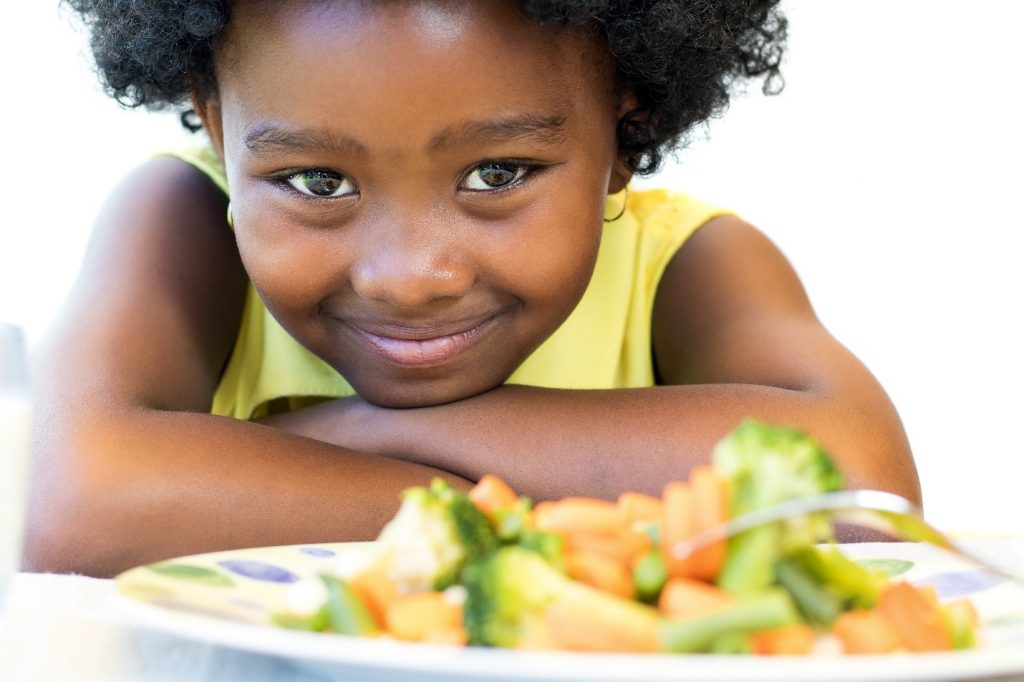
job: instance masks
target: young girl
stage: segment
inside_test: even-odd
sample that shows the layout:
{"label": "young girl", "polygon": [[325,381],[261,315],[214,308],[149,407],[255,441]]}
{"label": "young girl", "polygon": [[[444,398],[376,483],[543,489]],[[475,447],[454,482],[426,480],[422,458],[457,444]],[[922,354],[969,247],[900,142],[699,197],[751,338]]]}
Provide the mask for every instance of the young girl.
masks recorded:
{"label": "young girl", "polygon": [[401,489],[440,476],[463,488],[490,471],[537,500],[574,494],[613,497],[625,489],[653,492],[707,459],[714,442],[745,417],[796,425],[816,435],[838,460],[850,487],[884,488],[919,500],[916,473],[898,415],[871,374],[820,325],[791,266],[765,236],[730,212],[678,194],[629,190],[630,176],[652,172],[693,126],[725,108],[732,86],[750,76],[776,81],[786,24],[771,2],[561,2],[494,0],[179,1],[73,0],[92,33],[99,71],[112,95],[128,105],[192,107],[210,146],[156,157],[129,175],[107,203],[64,316],[37,355],[37,441],[27,559],[32,568],[104,575],[165,557],[233,547],[371,538],[396,509]]}

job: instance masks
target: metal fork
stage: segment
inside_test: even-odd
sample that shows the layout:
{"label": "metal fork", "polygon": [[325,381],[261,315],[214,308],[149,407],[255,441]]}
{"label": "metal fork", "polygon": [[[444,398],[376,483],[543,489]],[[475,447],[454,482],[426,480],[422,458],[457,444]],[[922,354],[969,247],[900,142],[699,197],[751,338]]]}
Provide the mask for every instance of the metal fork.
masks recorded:
{"label": "metal fork", "polygon": [[919,509],[907,499],[891,493],[871,490],[833,492],[791,500],[745,514],[699,533],[674,546],[673,552],[677,558],[684,558],[712,543],[767,524],[817,513],[826,513],[834,520],[880,531],[896,539],[924,542],[937,546],[974,564],[981,569],[1024,588],[1024,577],[1013,575],[958,546],[945,535],[925,521]]}

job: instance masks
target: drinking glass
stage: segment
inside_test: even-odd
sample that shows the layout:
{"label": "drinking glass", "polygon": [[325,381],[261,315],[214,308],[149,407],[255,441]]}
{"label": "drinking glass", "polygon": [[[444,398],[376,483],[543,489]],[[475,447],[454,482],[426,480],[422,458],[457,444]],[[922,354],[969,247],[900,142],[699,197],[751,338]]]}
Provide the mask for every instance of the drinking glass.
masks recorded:
{"label": "drinking glass", "polygon": [[18,327],[0,321],[0,609],[2,609],[10,578],[19,568],[21,563],[27,484],[27,475],[30,447],[30,404],[27,363],[22,333]]}

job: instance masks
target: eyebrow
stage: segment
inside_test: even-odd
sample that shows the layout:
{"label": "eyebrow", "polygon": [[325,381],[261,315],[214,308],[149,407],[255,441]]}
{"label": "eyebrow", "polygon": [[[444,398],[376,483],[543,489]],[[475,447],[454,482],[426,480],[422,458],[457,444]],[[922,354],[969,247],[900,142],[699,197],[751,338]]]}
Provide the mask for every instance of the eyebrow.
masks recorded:
{"label": "eyebrow", "polygon": [[321,152],[326,151],[346,155],[366,156],[367,147],[352,137],[341,135],[329,130],[316,128],[289,129],[272,124],[264,124],[245,134],[243,139],[245,146],[254,154],[261,156],[269,156],[277,152]]}
{"label": "eyebrow", "polygon": [[[523,140],[546,145],[558,144],[566,139],[565,115],[542,115],[525,113],[493,121],[471,121],[447,128],[433,137],[427,145],[428,151],[439,152],[454,148]],[[352,137],[322,128],[309,128],[291,129],[270,123],[259,126],[245,134],[243,141],[248,150],[257,156],[271,156],[276,153],[289,152],[330,152],[342,155],[366,156],[369,152],[367,146]]]}
{"label": "eyebrow", "polygon": [[562,115],[553,115],[549,116],[525,113],[493,121],[468,122],[445,130],[434,137],[427,146],[430,151],[442,151],[450,148],[522,140],[548,145],[558,144],[566,139],[565,123],[566,117]]}

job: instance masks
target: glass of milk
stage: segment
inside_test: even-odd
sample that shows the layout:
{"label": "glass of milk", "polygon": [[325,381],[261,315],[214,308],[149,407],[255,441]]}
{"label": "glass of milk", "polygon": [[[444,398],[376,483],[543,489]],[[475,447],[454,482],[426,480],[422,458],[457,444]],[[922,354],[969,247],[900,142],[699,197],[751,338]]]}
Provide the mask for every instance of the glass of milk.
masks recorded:
{"label": "glass of milk", "polygon": [[30,443],[30,405],[27,364],[22,333],[18,327],[0,322],[0,609],[3,605],[10,577],[18,570],[21,563]]}

